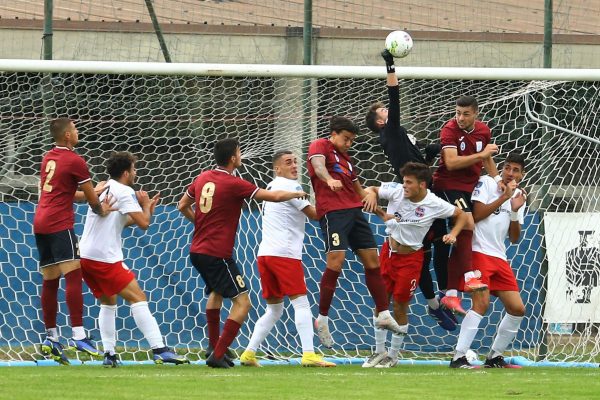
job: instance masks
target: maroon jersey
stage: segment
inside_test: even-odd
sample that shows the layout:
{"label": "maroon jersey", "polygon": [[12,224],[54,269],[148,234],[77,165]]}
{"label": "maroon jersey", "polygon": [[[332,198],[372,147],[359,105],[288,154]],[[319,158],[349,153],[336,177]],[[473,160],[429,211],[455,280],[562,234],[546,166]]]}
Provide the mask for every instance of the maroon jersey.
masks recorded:
{"label": "maroon jersey", "polygon": [[57,146],[44,155],[41,166],[41,194],[34,217],[34,233],[41,234],[48,234],[74,228],[74,213],[73,206],[74,196],[78,186],[90,180],[90,174],[86,163],[82,157],[66,147]]}
{"label": "maroon jersey", "polygon": [[217,168],[213,170],[202,172],[187,189],[187,195],[195,200],[195,227],[190,251],[220,258],[231,258],[237,229],[244,199],[253,197],[260,188],[241,178],[234,176],[224,169]]}
{"label": "maroon jersey", "polygon": [[[441,131],[440,136],[442,151],[447,148],[456,148],[458,156],[468,156],[482,151],[491,141],[491,133],[489,127],[484,123],[476,120],[472,131],[468,132],[460,129],[455,119],[452,119],[445,124]],[[435,191],[457,190],[471,193],[478,181],[483,167],[483,162],[478,162],[466,168],[457,170],[449,171],[443,161],[443,157],[440,157],[439,165],[433,176],[433,187]]]}
{"label": "maroon jersey", "polygon": [[[315,194],[317,215],[319,219],[328,212],[338,210],[356,208],[363,206],[361,199],[355,191],[352,183],[358,179],[355,169],[348,154],[344,154],[336,150],[330,140],[326,138],[314,140],[310,145],[308,153],[308,171]],[[341,181],[343,186],[342,190],[336,191],[332,191],[325,182],[320,179],[316,174],[312,165],[311,159],[316,156],[324,156],[326,167],[332,178]]]}

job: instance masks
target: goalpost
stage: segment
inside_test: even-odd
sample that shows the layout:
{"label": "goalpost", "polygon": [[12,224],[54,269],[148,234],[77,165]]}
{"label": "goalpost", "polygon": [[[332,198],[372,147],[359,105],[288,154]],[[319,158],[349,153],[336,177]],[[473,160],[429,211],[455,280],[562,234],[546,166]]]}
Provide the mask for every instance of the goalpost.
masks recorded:
{"label": "goalpost", "polygon": [[[51,148],[48,120],[62,115],[75,119],[81,135],[78,150],[88,161],[94,181],[106,179],[104,160],[114,150],[128,150],[140,156],[138,186],[153,194],[159,191],[163,199],[147,232],[132,228],[123,233],[126,260],[136,273],[168,344],[196,359],[208,343],[205,325],[203,283],[186,258],[192,227],[176,210],[176,201],[199,172],[212,166],[212,142],[227,136],[239,137],[245,162],[239,171],[242,177],[263,187],[271,178],[270,156],[285,147],[304,157],[310,140],[326,134],[329,117],[342,114],[357,121],[362,128],[352,151],[364,186],[395,179],[375,136],[363,125],[367,105],[386,98],[384,67],[130,63],[12,60],[0,60],[0,128],[4,161],[0,172],[0,360],[32,361],[41,358],[36,349],[44,332],[39,299],[41,283],[32,228],[41,156]],[[529,194],[522,240],[508,250],[528,312],[509,354],[535,360],[566,362],[596,362],[600,354],[598,327],[600,314],[600,198],[598,168],[600,153],[600,70],[437,68],[396,68],[401,81],[401,122],[422,142],[436,141],[442,124],[454,115],[454,100],[461,94],[473,94],[480,102],[480,118],[491,126],[493,141],[501,147],[495,161],[500,162],[511,150],[524,153],[528,162],[523,185]],[[365,286],[360,263],[349,253],[332,305],[330,325],[336,345],[330,355],[345,358],[363,356],[373,347],[371,301]],[[238,231],[235,257],[250,282],[253,311],[231,348],[242,351],[265,304],[260,296],[255,256],[260,238],[260,213],[254,200],[245,207]],[[456,333],[443,331],[427,314],[424,299],[418,290],[410,310],[410,326],[403,353],[405,358],[446,359],[456,342]],[[307,223],[304,263],[313,314],[317,313],[318,285],[324,265],[323,243],[316,223]],[[288,308],[261,350],[270,356],[288,358],[301,353],[293,322],[293,312]],[[126,305],[118,305],[118,341],[124,357],[147,361],[147,345],[136,328]],[[488,348],[503,311],[500,303],[494,302],[472,347],[481,353]],[[84,324],[97,338],[98,305],[86,288]],[[59,332],[64,339],[70,337],[65,303],[60,296]],[[383,241],[384,227],[377,217],[369,216],[379,244]],[[81,234],[85,205],[77,205],[76,233]],[[304,162],[301,180],[309,190]]]}

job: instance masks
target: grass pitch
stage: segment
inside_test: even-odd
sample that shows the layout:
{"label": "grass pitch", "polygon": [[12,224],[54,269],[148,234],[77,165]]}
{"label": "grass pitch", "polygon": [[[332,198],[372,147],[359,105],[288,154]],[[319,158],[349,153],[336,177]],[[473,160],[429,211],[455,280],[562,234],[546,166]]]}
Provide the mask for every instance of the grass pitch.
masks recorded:
{"label": "grass pitch", "polygon": [[195,398],[223,400],[228,399],[295,399],[376,399],[381,398],[424,399],[473,399],[477,398],[500,399],[591,399],[600,397],[600,369],[580,368],[536,368],[484,370],[454,370],[441,366],[399,366],[388,370],[366,369],[353,365],[324,369],[289,366],[269,366],[258,369],[237,366],[228,370],[214,370],[200,365],[168,366],[141,365],[107,369],[100,366],[40,367],[0,367],[0,399],[36,400],[43,399],[80,400],[105,399],[182,399]]}

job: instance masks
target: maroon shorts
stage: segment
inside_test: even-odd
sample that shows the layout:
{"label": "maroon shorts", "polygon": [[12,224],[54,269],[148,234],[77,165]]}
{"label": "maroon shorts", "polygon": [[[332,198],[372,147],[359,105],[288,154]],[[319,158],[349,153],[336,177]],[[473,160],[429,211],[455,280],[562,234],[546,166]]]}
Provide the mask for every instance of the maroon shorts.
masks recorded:
{"label": "maroon shorts", "polygon": [[424,254],[423,249],[410,254],[403,254],[391,253],[386,271],[382,273],[387,292],[392,295],[396,302],[408,302],[414,294],[414,292],[418,286],[423,262]]}
{"label": "maroon shorts", "polygon": [[481,271],[481,281],[487,284],[490,292],[499,291],[519,291],[519,289],[513,270],[506,260],[474,251],[472,257],[473,269]]}
{"label": "maroon shorts", "polygon": [[135,274],[121,261],[113,263],[108,263],[82,258],[80,260],[83,279],[90,288],[97,299],[103,295],[108,296],[112,296],[121,292],[131,281],[135,279]]}
{"label": "maroon shorts", "polygon": [[283,298],[284,296],[305,295],[307,291],[302,264],[301,260],[283,257],[273,256],[259,256],[257,259],[263,298]]}

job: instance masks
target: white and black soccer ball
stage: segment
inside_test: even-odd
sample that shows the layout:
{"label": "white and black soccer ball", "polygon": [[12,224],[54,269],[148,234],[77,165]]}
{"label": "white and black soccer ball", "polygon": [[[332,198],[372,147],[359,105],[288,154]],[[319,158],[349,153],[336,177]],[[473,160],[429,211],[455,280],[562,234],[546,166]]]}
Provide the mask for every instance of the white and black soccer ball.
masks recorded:
{"label": "white and black soccer ball", "polygon": [[413,41],[411,36],[407,32],[403,31],[393,31],[387,35],[385,42],[385,47],[393,56],[397,58],[401,58],[405,57],[409,54],[412,49],[413,45]]}

